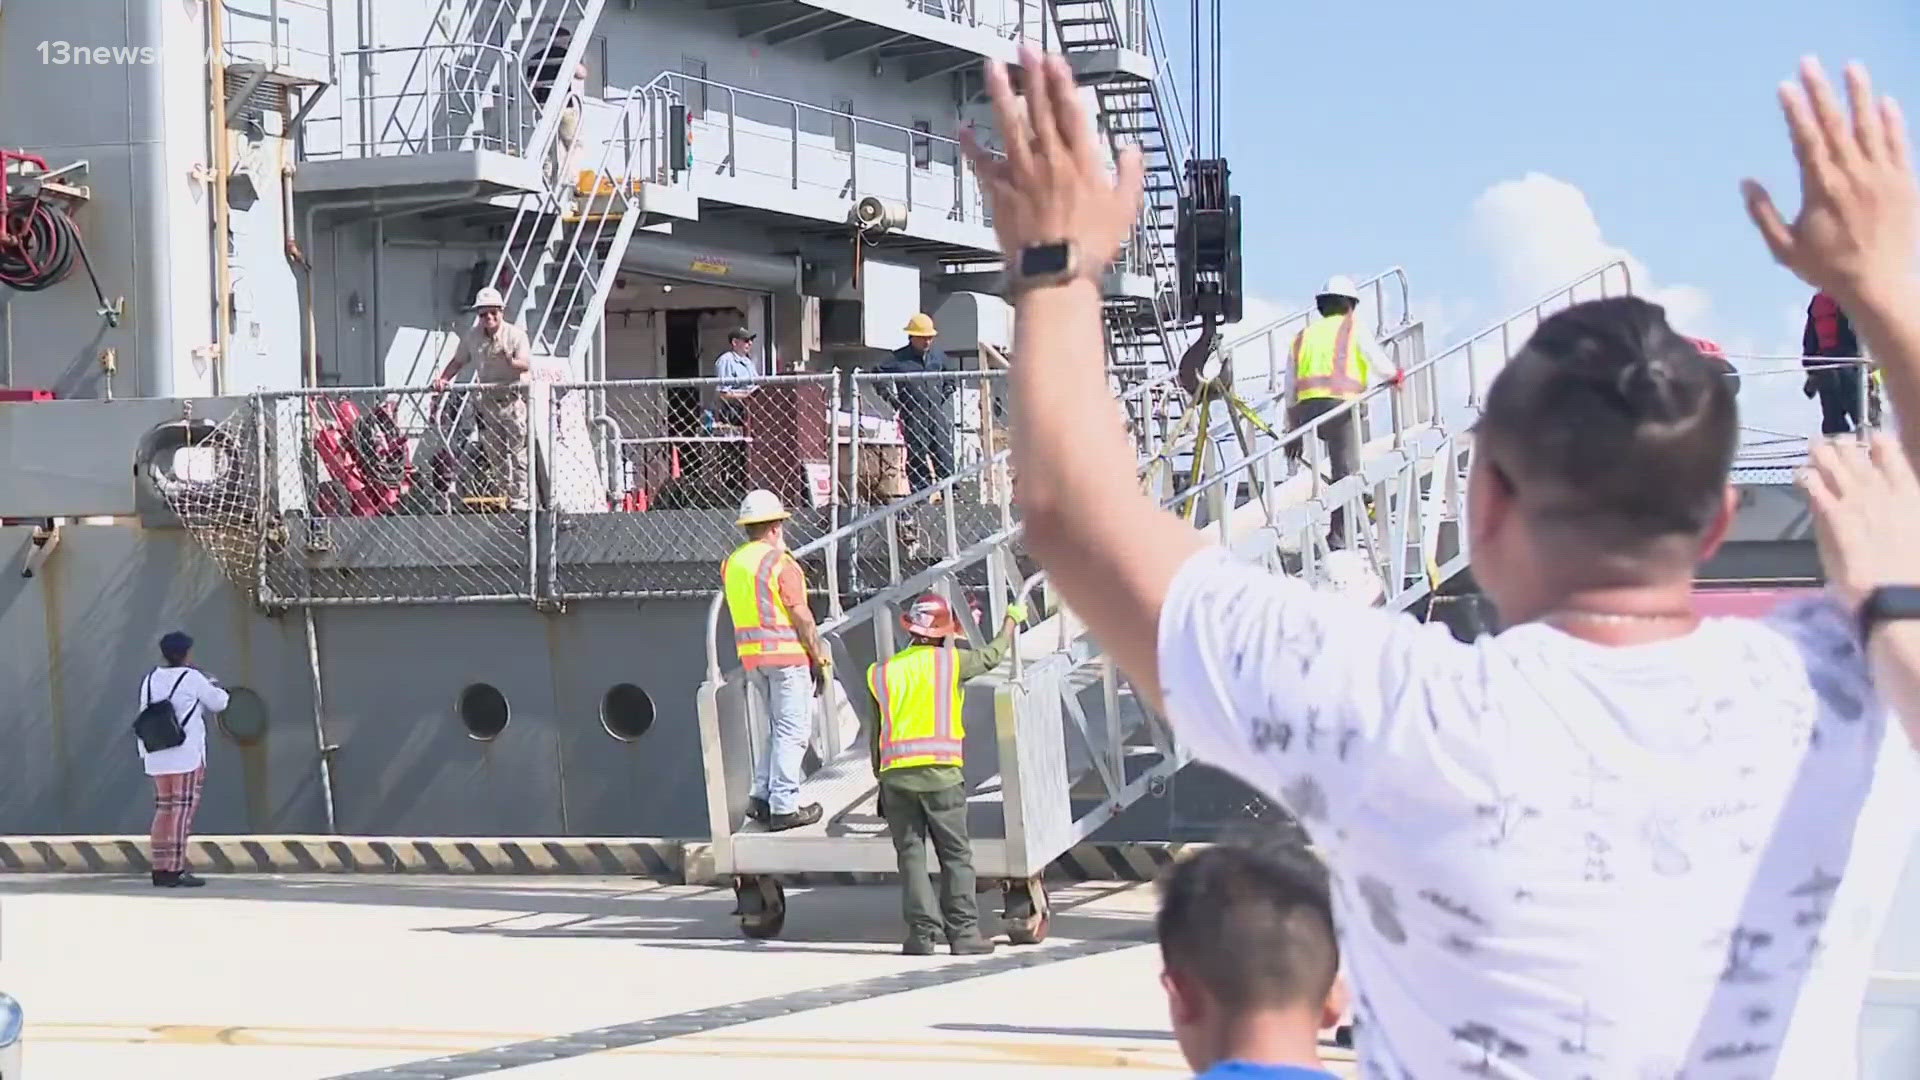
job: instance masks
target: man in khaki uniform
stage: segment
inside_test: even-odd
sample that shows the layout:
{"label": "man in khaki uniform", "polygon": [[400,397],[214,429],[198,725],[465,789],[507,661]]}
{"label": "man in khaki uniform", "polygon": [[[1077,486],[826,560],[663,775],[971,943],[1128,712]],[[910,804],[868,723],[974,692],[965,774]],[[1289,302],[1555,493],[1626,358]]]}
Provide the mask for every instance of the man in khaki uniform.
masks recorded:
{"label": "man in khaki uniform", "polygon": [[492,287],[480,289],[473,304],[477,323],[462,338],[458,348],[433,385],[441,391],[470,363],[477,363],[476,384],[482,387],[470,396],[481,431],[481,444],[490,474],[502,485],[511,510],[525,511],[528,499],[528,402],[524,389],[511,389],[528,382],[532,365],[530,341],[523,329],[504,318],[502,293]]}

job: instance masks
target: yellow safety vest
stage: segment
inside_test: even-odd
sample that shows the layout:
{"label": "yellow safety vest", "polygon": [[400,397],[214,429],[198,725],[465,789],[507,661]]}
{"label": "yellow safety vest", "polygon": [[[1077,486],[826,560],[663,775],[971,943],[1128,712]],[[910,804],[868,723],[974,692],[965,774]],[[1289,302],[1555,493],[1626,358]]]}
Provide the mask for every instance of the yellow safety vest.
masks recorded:
{"label": "yellow safety vest", "polygon": [[745,667],[792,666],[808,663],[786,605],[778,592],[778,580],[784,566],[793,561],[788,552],[764,541],[750,541],[739,548],[722,564],[724,593],[735,630],[736,653]]}
{"label": "yellow safety vest", "polygon": [[964,727],[962,719],[963,698],[957,652],[950,646],[914,645],[887,661],[870,666],[867,680],[880,709],[880,771],[921,766],[963,764]]}
{"label": "yellow safety vest", "polygon": [[1291,352],[1295,376],[1295,402],[1327,397],[1345,401],[1366,391],[1369,380],[1369,360],[1355,339],[1355,316],[1350,313],[1342,316],[1323,316],[1298,333],[1293,342]]}

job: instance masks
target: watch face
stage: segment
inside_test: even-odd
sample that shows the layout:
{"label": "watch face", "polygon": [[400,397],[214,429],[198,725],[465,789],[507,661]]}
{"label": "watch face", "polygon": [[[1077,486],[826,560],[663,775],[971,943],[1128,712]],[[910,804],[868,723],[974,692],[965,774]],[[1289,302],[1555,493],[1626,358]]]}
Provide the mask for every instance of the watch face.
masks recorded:
{"label": "watch face", "polygon": [[1020,276],[1029,278],[1046,277],[1066,273],[1070,267],[1070,250],[1067,244],[1062,243],[1030,247],[1023,249],[1020,260]]}

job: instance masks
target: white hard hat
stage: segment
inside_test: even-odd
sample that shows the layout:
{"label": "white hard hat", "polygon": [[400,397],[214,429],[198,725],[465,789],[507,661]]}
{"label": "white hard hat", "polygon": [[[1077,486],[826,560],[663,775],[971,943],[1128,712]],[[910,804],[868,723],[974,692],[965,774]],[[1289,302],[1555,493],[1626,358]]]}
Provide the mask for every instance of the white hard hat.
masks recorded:
{"label": "white hard hat", "polygon": [[1350,549],[1341,549],[1330,552],[1322,562],[1321,569],[1325,590],[1369,606],[1377,604],[1384,598],[1384,588],[1380,577],[1364,554]]}
{"label": "white hard hat", "polygon": [[1321,296],[1331,296],[1347,298],[1358,302],[1360,298],[1356,285],[1351,278],[1345,275],[1334,275],[1328,279],[1324,286],[1316,295]]}
{"label": "white hard hat", "polygon": [[743,526],[786,520],[790,515],[777,495],[770,490],[756,489],[747,493],[740,505],[736,525]]}
{"label": "white hard hat", "polygon": [[486,287],[478,290],[471,308],[476,311],[489,308],[504,308],[504,298],[497,288]]}

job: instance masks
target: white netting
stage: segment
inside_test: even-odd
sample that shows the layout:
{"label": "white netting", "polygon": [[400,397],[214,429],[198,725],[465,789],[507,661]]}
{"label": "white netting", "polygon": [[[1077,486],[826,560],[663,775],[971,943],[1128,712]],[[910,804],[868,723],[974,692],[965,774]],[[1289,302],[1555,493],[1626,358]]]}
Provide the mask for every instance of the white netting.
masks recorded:
{"label": "white netting", "polygon": [[188,421],[171,429],[178,434],[155,453],[148,471],[154,485],[187,530],[198,541],[233,584],[249,596],[258,596],[262,547],[276,535],[262,513],[267,468],[261,442],[261,415],[258,399],[251,399],[216,426]]}

